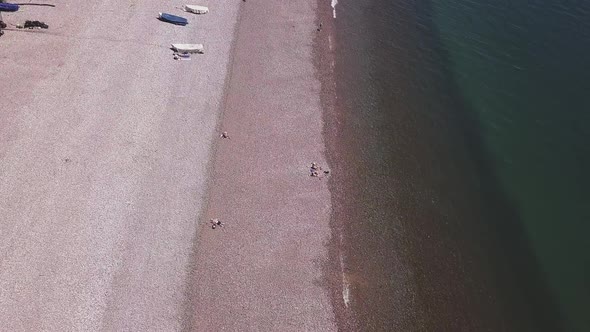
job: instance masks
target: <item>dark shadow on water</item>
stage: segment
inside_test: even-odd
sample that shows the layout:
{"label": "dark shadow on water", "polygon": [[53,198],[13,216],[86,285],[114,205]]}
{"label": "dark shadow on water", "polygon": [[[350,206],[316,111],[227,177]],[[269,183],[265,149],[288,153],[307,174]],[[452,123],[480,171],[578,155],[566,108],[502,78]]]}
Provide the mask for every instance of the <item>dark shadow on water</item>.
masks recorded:
{"label": "dark shadow on water", "polygon": [[[451,66],[448,53],[442,45],[440,34],[433,23],[424,30],[432,34],[431,45],[440,58],[442,77],[442,87],[446,87],[450,103],[446,109],[454,109],[456,115],[451,120],[456,129],[457,136],[453,138],[457,146],[462,141],[473,163],[479,182],[478,186],[484,201],[484,229],[490,232],[490,257],[496,256],[492,261],[501,272],[499,276],[501,283],[500,291],[521,291],[523,299],[522,304],[529,307],[529,313],[534,331],[559,331],[564,329],[564,322],[558,306],[550,293],[547,282],[530,245],[523,222],[520,218],[518,206],[505,195],[494,167],[495,161],[488,153],[481,134],[483,130],[474,110],[470,110],[470,105],[463,100],[452,71],[448,70]],[[417,6],[420,17],[433,17],[432,1],[424,0]],[[505,301],[510,301],[512,294],[507,294]],[[517,315],[514,320],[520,320]]]}
{"label": "dark shadow on water", "polygon": [[[342,254],[346,263],[345,273],[351,286],[353,318],[347,317],[340,293],[334,292],[333,301],[340,319],[354,320],[366,330],[443,331],[560,331],[563,323],[528,243],[516,206],[506,198],[482,139],[480,121],[464,100],[449,67],[449,59],[433,21],[432,3],[426,0],[409,3],[377,0],[363,3],[341,3],[335,31],[337,47],[335,76],[338,99],[333,110],[325,110],[325,133],[332,173],[331,187],[333,204],[330,275],[335,275],[335,262]],[[324,85],[324,94],[330,93]]]}

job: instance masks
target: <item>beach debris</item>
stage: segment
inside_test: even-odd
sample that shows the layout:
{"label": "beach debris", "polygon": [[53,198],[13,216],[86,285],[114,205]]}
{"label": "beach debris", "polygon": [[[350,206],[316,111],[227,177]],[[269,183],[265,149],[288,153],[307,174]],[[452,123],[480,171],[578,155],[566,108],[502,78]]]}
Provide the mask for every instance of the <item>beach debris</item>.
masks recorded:
{"label": "beach debris", "polygon": [[160,12],[158,17],[161,21],[177,25],[184,26],[188,24],[188,20],[185,18],[178,16],[166,13],[162,13]]}
{"label": "beach debris", "polygon": [[218,227],[223,227],[223,224],[219,219],[215,218],[214,219],[210,219],[210,223],[212,224],[212,229],[216,229]]}
{"label": "beach debris", "polygon": [[21,26],[24,28],[32,29],[36,28],[41,29],[48,29],[49,27],[46,23],[39,21],[34,21],[26,20],[24,24]]}
{"label": "beach debris", "polygon": [[208,7],[196,5],[184,5],[183,10],[186,12],[188,12],[196,14],[205,14],[209,12],[209,11]]}
{"label": "beach debris", "polygon": [[53,4],[39,3],[17,3],[14,5],[25,6],[40,6],[51,7],[55,7],[57,6]]}
{"label": "beach debris", "polygon": [[225,131],[221,133],[220,136],[222,138],[226,139],[230,139],[230,137],[228,133],[228,132]]}
{"label": "beach debris", "polygon": [[191,60],[190,54],[186,53],[182,53],[174,52],[173,57],[176,60]]}

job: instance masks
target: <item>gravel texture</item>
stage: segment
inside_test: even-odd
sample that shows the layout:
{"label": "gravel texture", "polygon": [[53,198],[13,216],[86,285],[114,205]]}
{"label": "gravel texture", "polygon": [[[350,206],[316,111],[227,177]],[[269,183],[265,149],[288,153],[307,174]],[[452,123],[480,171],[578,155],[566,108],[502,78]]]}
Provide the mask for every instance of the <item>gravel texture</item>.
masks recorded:
{"label": "gravel texture", "polygon": [[[249,0],[242,9],[228,89],[227,102],[220,131],[227,131],[231,139],[219,138],[208,205],[197,241],[193,289],[189,290],[194,300],[193,327],[194,331],[331,331],[336,329],[334,317],[323,269],[328,255],[326,246],[331,235],[329,224],[331,208],[327,182],[329,178],[322,172],[320,177],[310,177],[310,163],[315,162],[327,169],[322,134],[322,111],[320,103],[320,86],[313,63],[312,39],[317,32],[315,22],[315,1],[300,0],[284,1]],[[224,222],[224,227],[212,229],[208,218],[218,218]]]}
{"label": "gravel texture", "polygon": [[[186,292],[194,239],[206,192],[212,142],[218,138],[217,127],[234,32],[241,1],[218,0],[210,4],[211,13],[199,16],[181,12],[182,1],[83,1],[61,0],[55,8],[29,6],[16,13],[3,14],[3,19],[14,26],[27,20],[40,20],[50,25],[48,30],[7,30],[0,42],[0,324],[2,331],[175,331],[186,326]],[[170,43],[204,43],[206,54],[193,56],[191,61],[174,61]],[[163,23],[157,19],[158,12],[167,12],[189,18],[190,24],[184,27]]]}

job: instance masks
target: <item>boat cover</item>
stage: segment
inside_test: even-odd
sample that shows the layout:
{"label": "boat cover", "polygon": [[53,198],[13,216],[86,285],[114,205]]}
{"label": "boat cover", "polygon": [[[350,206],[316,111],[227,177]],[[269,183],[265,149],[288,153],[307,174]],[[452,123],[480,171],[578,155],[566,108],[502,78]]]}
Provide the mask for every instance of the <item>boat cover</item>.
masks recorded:
{"label": "boat cover", "polygon": [[159,13],[159,19],[163,21],[178,25],[182,25],[183,26],[188,24],[188,20],[185,18],[165,13]]}
{"label": "boat cover", "polygon": [[15,12],[19,10],[19,5],[15,4],[7,3],[0,3],[0,12],[4,11],[5,12]]}

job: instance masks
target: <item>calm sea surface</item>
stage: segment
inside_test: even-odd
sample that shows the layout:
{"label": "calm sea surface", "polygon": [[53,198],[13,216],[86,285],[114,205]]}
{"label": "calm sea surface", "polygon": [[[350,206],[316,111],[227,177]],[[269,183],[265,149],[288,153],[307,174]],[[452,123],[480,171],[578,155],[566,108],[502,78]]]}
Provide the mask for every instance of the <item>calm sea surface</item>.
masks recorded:
{"label": "calm sea surface", "polygon": [[505,330],[590,331],[590,116],[590,1],[558,0],[414,0],[340,0],[335,27],[337,50],[336,66],[339,118],[333,122],[341,128],[334,148],[349,151],[336,157],[340,162],[339,171],[349,184],[335,189],[335,199],[342,206],[334,215],[350,221],[342,226],[346,256],[353,286],[353,309],[360,324],[378,329],[386,326],[398,330]]}

